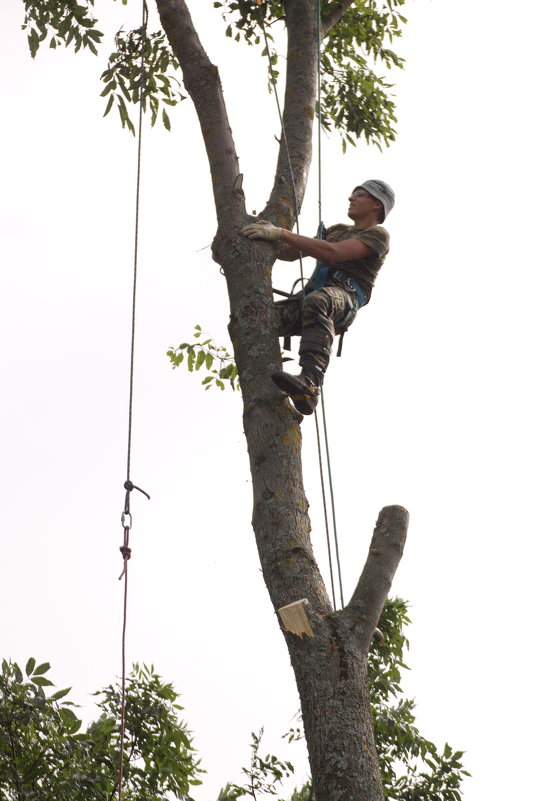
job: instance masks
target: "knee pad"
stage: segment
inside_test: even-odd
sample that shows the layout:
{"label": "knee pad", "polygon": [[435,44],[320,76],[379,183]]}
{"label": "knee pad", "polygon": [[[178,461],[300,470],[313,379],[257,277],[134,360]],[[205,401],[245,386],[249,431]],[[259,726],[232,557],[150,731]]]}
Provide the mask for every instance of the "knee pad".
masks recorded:
{"label": "knee pad", "polygon": [[299,351],[299,354],[310,353],[320,354],[328,358],[330,353],[333,339],[330,333],[322,329],[314,328],[309,329],[305,328],[302,333]]}

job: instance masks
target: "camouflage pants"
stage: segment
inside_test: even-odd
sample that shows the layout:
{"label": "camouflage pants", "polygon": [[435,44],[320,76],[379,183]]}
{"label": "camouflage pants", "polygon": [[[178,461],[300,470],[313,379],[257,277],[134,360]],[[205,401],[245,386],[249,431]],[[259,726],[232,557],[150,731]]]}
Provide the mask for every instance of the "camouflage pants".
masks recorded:
{"label": "camouflage pants", "polygon": [[357,300],[339,286],[326,286],[321,289],[313,291],[305,295],[303,300],[299,297],[276,302],[275,306],[279,321],[279,336],[302,336],[299,352],[301,357],[300,361],[303,365],[303,356],[311,358],[324,372],[329,362],[329,356],[334,337],[352,307],[358,305]]}

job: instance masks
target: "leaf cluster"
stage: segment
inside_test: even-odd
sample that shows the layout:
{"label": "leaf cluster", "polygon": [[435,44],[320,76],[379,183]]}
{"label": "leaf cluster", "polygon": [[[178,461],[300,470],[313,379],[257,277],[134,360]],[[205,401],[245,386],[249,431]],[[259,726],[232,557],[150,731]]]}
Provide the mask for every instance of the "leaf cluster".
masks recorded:
{"label": "leaf cluster", "polygon": [[[0,677],[0,801],[88,801],[112,801],[118,786],[121,700],[119,687],[111,685],[98,693],[101,717],[81,732],[82,723],[73,710],[74,704],[64,699],[69,688],[47,696],[44,689],[54,685],[45,675],[51,667],[47,662],[37,666],[34,658],[28,660],[24,675],[18,664],[4,660]],[[187,730],[178,717],[177,695],[171,685],[163,683],[153,669],[135,665],[126,683],[124,792],[129,801],[162,801],[171,795],[185,799],[191,785],[198,784],[199,769]]]}
{"label": "leaf cluster", "polygon": [[[398,11],[406,0],[357,0],[330,31],[326,39],[321,57],[321,102],[322,127],[327,130],[334,128],[341,133],[344,152],[348,144],[356,145],[358,139],[364,137],[367,143],[375,145],[381,149],[382,144],[389,145],[395,138],[395,107],[391,92],[393,84],[387,83],[377,70],[378,65],[402,68],[405,61],[386,45],[402,34],[402,25],[408,20]],[[323,17],[329,14],[331,3],[323,7]]]}
{"label": "leaf cluster", "polygon": [[36,664],[36,660],[32,658],[27,661],[24,674],[19,665],[3,659],[0,680],[0,799],[10,799],[43,801],[50,798],[48,778],[52,773],[58,778],[55,797],[60,801],[67,801],[71,796],[64,790],[63,771],[66,757],[71,758],[78,749],[75,736],[81,724],[68,701],[61,700],[68,694],[69,689],[61,690],[47,697],[44,689],[53,685],[45,675],[51,667],[48,663]]}
{"label": "leaf cluster", "polygon": [[130,117],[129,108],[141,102],[143,112],[149,109],[151,113],[151,125],[154,126],[159,116],[168,131],[172,127],[166,108],[174,106],[186,97],[181,91],[181,83],[175,74],[167,74],[178,70],[179,64],[170,47],[164,33],[160,31],[150,34],[146,33],[146,25],[135,30],[126,32],[120,30],[115,38],[115,51],[110,55],[107,68],[102,74],[101,79],[105,85],[101,95],[108,98],[104,113],[105,117],[115,104],[118,111],[122,126],[135,134],[135,128]]}
{"label": "leaf cluster", "polygon": [[96,20],[91,13],[91,9],[94,5],[94,0],[24,0],[25,16],[22,29],[28,31],[28,42],[31,55],[34,59],[40,45],[50,36],[49,46],[53,49],[61,45],[69,46],[72,42],[76,53],[82,48],[88,48],[93,54],[97,55],[97,46],[104,35],[95,28]]}
{"label": "leaf cluster", "polygon": [[276,66],[278,58],[270,28],[272,24],[284,18],[284,9],[281,0],[262,1],[240,0],[215,0],[213,4],[215,8],[220,9],[224,19],[227,23],[225,34],[239,43],[242,39],[249,45],[259,45],[263,42],[262,56],[267,57],[269,61],[269,87],[271,91],[279,76]]}
{"label": "leaf cluster", "polygon": [[227,24],[226,35],[239,42],[243,39],[248,45],[258,45],[262,40],[261,30],[263,25],[268,27],[284,17],[284,10],[281,0],[272,0],[268,2],[258,2],[254,0],[215,0],[212,5],[220,10]]}
{"label": "leaf cluster", "polygon": [[[239,390],[240,386],[236,364],[232,356],[224,346],[218,345],[209,336],[201,342],[191,343],[184,342],[177,348],[171,348],[167,351],[167,355],[170,359],[174,369],[184,362],[188,367],[189,372],[199,371],[202,367],[210,373],[201,381],[206,390],[215,385],[221,390],[225,390],[225,382],[228,382],[233,390]],[[199,339],[208,336],[202,331],[201,326],[195,325],[193,337]]]}
{"label": "leaf cluster", "polygon": [[[406,0],[356,0],[326,37],[321,57],[321,100],[317,110],[323,128],[328,131],[334,129],[340,133],[344,150],[361,138],[379,147],[395,140],[395,106],[391,92],[393,85],[378,73],[378,64],[390,69],[403,66],[403,60],[388,46],[400,35],[406,18],[399,12]],[[170,131],[171,124],[167,109],[185,98],[177,73],[179,66],[163,32],[159,31],[148,35],[144,26],[132,31],[119,31],[115,39],[115,48],[101,77],[105,85],[101,95],[107,98],[104,117],[115,104],[123,127],[135,134],[135,128],[130,116],[130,105],[141,102],[143,111],[150,110],[152,126],[160,118],[165,128]],[[34,58],[40,45],[50,34],[50,47],[73,43],[76,50],[87,46],[95,55],[103,34],[95,28],[96,21],[90,12],[95,0],[23,0],[26,12],[23,28],[28,29],[28,40],[31,54]],[[213,5],[221,11],[227,23],[226,35],[250,45],[264,44],[262,54],[269,58],[269,87],[279,78],[276,66],[278,58],[270,28],[285,17],[283,0],[216,0]],[[336,0],[322,4],[322,21],[337,7]]]}
{"label": "leaf cluster", "polygon": [[[199,764],[195,757],[189,733],[177,714],[184,709],[176,703],[178,696],[171,683],[164,683],[153,667],[135,664],[126,682],[125,730],[124,747],[127,757],[124,770],[124,783],[134,799],[164,799],[169,792],[180,799],[188,794],[191,785],[198,785]],[[100,719],[87,730],[91,734],[108,721],[119,719],[122,699],[118,684],[111,684],[95,695],[100,699],[98,705],[103,713]],[[115,750],[118,746],[116,726],[112,732],[111,746]]]}
{"label": "leaf cluster", "polygon": [[256,800],[260,795],[276,795],[281,782],[293,774],[294,768],[290,762],[281,760],[271,753],[261,758],[259,751],[264,731],[262,727],[258,733],[251,732],[251,759],[249,765],[241,769],[246,778],[244,785],[229,783],[220,791],[217,801],[233,801],[244,796],[248,796]]}
{"label": "leaf cluster", "polygon": [[407,603],[398,598],[387,600],[379,624],[385,640],[370,652],[368,667],[370,699],[375,732],[375,739],[381,771],[386,801],[461,801],[460,787],[464,776],[469,775],[462,765],[463,751],[454,752],[447,743],[442,751],[432,742],[426,739],[415,725],[415,701],[403,697],[401,685],[401,670],[408,669],[404,662],[404,651],[410,646],[404,632],[404,627],[409,621]]}
{"label": "leaf cluster", "polygon": [[[378,73],[378,65],[402,68],[404,60],[388,47],[402,32],[402,25],[407,21],[399,10],[406,0],[356,0],[338,23],[331,28],[324,41],[321,56],[321,101],[317,110],[323,129],[328,131],[335,129],[340,133],[344,152],[349,144],[355,146],[360,138],[364,138],[368,144],[388,146],[395,138],[395,106],[391,92],[393,85]],[[270,57],[270,81],[276,81],[278,74],[273,68],[278,58],[270,31],[271,26],[284,18],[284,8],[281,0],[273,0],[259,4],[250,0],[217,0],[213,5],[221,9],[227,24],[226,35],[238,41],[242,39],[250,45],[262,43],[262,33],[271,44],[266,41],[262,54]],[[322,3],[321,18],[323,22],[337,6],[336,0]]]}

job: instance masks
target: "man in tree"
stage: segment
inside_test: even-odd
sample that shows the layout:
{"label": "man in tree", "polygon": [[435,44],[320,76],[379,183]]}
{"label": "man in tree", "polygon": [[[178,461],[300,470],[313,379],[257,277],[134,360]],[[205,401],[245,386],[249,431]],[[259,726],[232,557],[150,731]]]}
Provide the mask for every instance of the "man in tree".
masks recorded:
{"label": "man in tree", "polygon": [[352,221],[352,225],[340,224],[328,227],[322,239],[305,237],[261,220],[242,229],[242,233],[249,238],[279,242],[282,246],[278,255],[279,259],[293,261],[302,255],[315,257],[318,261],[315,272],[305,287],[303,295],[276,303],[281,336],[302,335],[299,349],[301,372],[297,377],[279,369],[272,373],[272,381],[289,396],[297,410],[303,414],[312,414],[317,405],[325,372],[329,363],[331,347],[336,334],[345,331],[353,321],[358,309],[369,301],[376,276],[389,250],[389,233],[380,225],[394,205],[394,192],[388,184],[379,180],[368,180],[354,189],[349,198],[348,216]]}
{"label": "man in tree", "polygon": [[[283,630],[299,692],[316,801],[385,801],[374,737],[368,690],[368,647],[402,553],[408,526],[408,511],[397,505],[382,509],[372,537],[370,552],[352,596],[343,609],[334,609],[312,551],[311,524],[302,476],[301,433],[289,404],[282,405],[270,375],[281,366],[278,321],[273,308],[270,275],[277,248],[261,247],[237,234],[248,220],[247,199],[219,71],[204,48],[188,8],[203,5],[182,0],[155,0],[164,32],[149,33],[145,25],[115,38],[117,47],[104,74],[107,113],[115,103],[123,125],[133,130],[126,103],[139,102],[170,127],[164,107],[176,104],[182,93],[170,91],[175,81],[166,73],[171,65],[181,67],[179,83],[194,102],[211,172],[217,227],[211,248],[214,259],[222,268],[228,288],[230,315],[229,329],[243,398],[243,426],[248,445],[253,489],[253,523],[263,576],[275,611],[299,599],[307,599],[307,614],[314,637],[302,637]],[[285,93],[279,149],[270,196],[258,218],[275,221],[286,230],[273,237],[355,278],[368,300],[376,270],[358,271],[357,266],[376,249],[361,237],[343,235],[320,242],[289,234],[303,200],[311,164],[314,111],[318,104],[318,61],[323,69],[322,99],[324,127],[340,130],[345,143],[353,144],[363,136],[370,145],[394,142],[394,108],[389,86],[373,69],[376,62],[399,67],[403,61],[387,46],[400,32],[405,20],[399,10],[406,1],[323,0],[321,7],[313,0],[272,0],[268,3],[224,1],[215,5],[223,9],[229,35],[260,44],[266,24],[286,27]],[[51,32],[51,47],[63,43],[94,50],[102,37],[91,14],[94,0],[42,0],[38,3],[26,1],[25,24],[32,56]],[[379,199],[364,185],[371,198],[361,194],[354,199],[358,230],[374,231],[393,203],[384,203],[380,215],[364,214],[364,205]],[[329,333],[321,350],[309,348],[318,384],[327,364],[333,333]],[[298,333],[307,333],[304,318]],[[295,203],[288,203],[291,185]]]}

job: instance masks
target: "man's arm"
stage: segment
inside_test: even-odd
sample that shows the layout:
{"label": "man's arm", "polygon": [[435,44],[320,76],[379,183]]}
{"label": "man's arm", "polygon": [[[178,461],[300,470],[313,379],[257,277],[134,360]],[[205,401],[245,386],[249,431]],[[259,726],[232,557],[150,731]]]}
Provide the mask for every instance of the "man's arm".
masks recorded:
{"label": "man's arm", "polygon": [[[336,242],[332,242],[303,236],[273,225],[265,221],[258,221],[243,228],[241,233],[251,239],[262,239],[274,242],[280,242],[283,246],[282,253],[301,253],[306,256],[310,256],[327,264],[362,259],[372,252],[371,248],[358,239],[351,238]],[[294,260],[285,256],[281,254],[280,258],[284,260]]]}
{"label": "man's arm", "polygon": [[371,248],[358,239],[354,238],[346,239],[339,242],[332,242],[303,236],[281,228],[279,241],[303,253],[303,255],[310,256],[326,264],[333,264],[338,262],[358,260],[364,258],[372,252]]}

